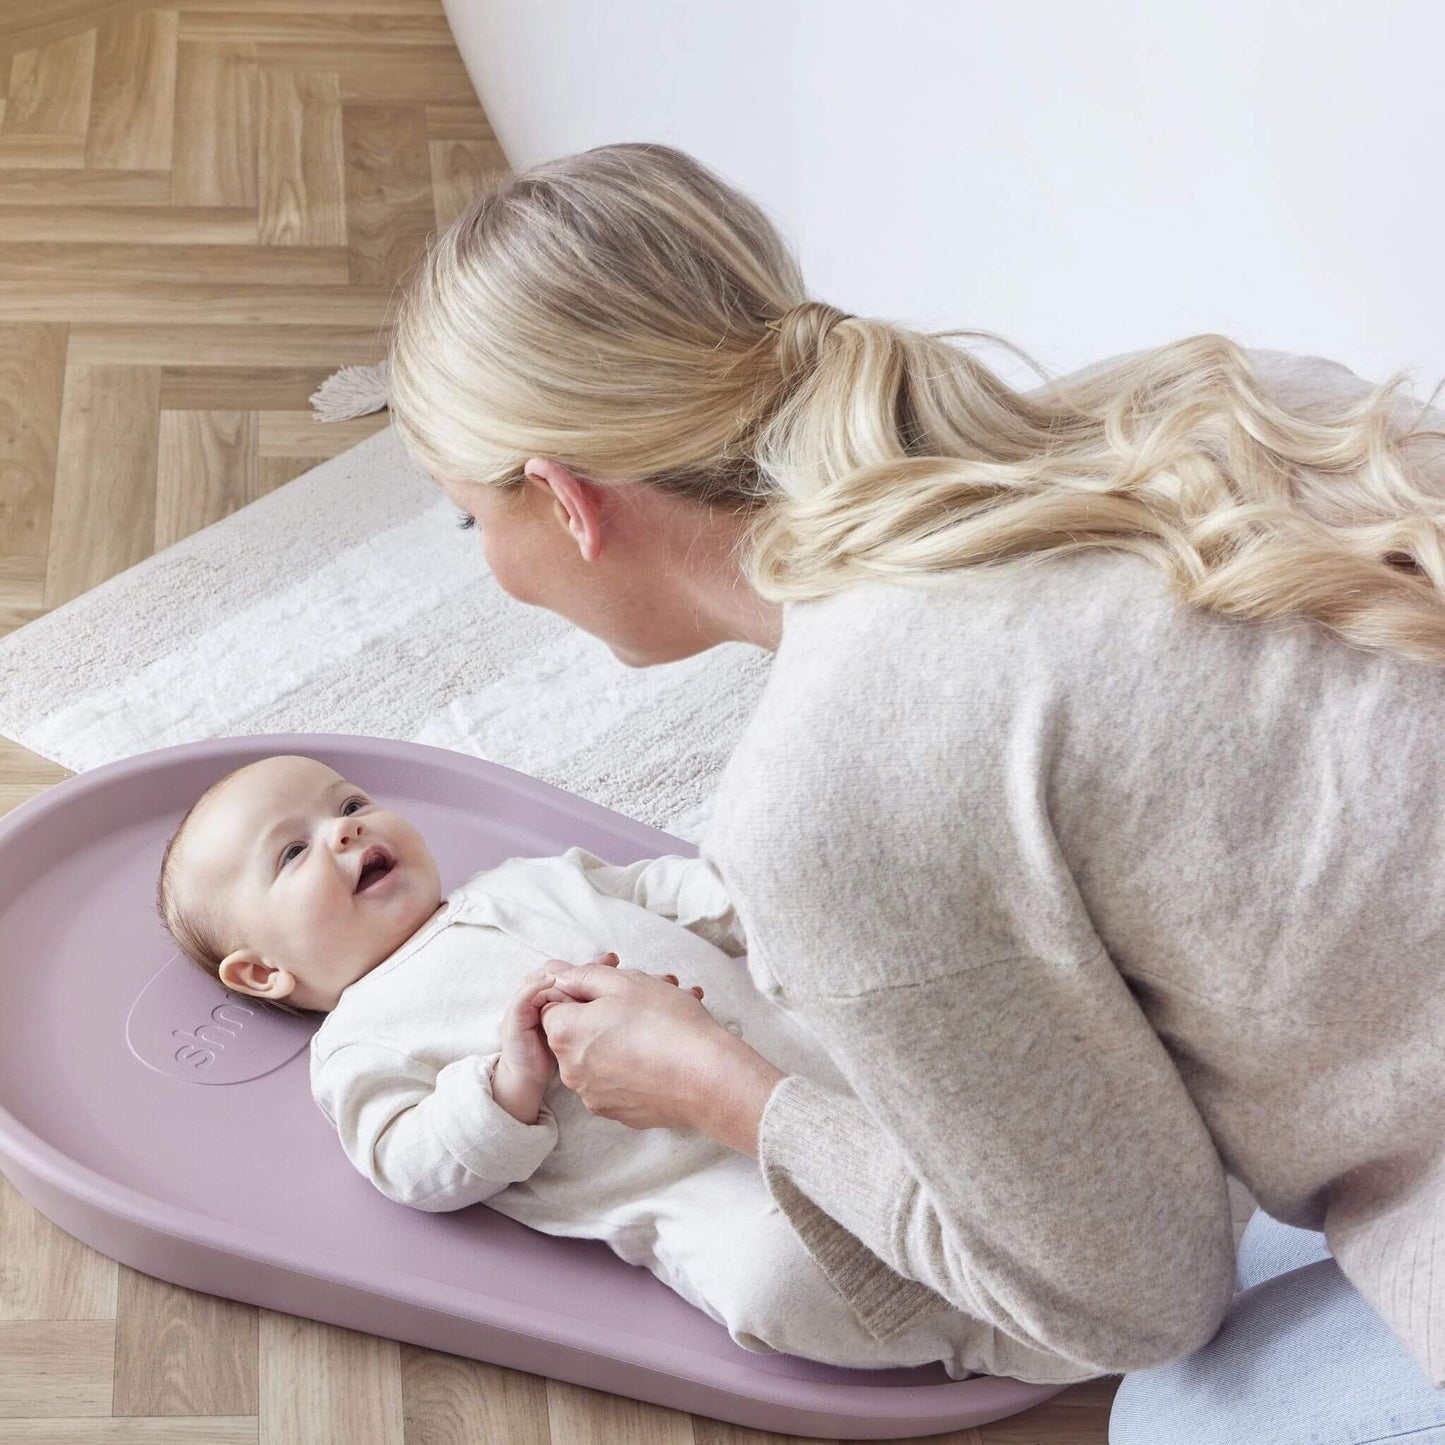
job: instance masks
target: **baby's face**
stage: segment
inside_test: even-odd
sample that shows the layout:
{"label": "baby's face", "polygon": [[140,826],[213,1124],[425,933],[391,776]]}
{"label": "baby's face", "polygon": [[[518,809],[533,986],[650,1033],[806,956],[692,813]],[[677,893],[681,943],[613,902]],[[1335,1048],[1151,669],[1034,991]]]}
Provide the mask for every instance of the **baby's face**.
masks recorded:
{"label": "baby's face", "polygon": [[[222,984],[236,992],[284,1000],[297,1007],[331,1010],[342,990],[392,953],[442,906],[439,871],[421,835],[404,818],[377,805],[366,791],[318,761],[296,754],[260,760],[236,775],[195,814],[181,846],[184,899],[212,899],[232,929],[219,973]],[[390,860],[391,869],[358,892],[365,860],[376,850]]]}

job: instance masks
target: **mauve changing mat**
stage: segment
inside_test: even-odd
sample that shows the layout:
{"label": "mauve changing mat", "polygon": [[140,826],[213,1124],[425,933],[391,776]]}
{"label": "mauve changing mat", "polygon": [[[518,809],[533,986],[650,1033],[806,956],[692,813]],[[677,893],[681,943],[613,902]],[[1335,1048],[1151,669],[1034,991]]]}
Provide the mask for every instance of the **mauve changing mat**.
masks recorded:
{"label": "mauve changing mat", "polygon": [[356,1172],[310,1095],[307,1044],[316,1024],[248,1006],[179,955],[155,913],[156,874],[166,841],[197,795],[221,773],[264,756],[299,752],[322,760],[417,825],[437,860],[444,890],[509,856],[555,854],[577,843],[615,862],[698,851],[687,842],[498,764],[420,744],[334,734],[287,733],[218,739],[160,749],[77,774],[0,818],[0,1167],[25,1199],[71,1235],[128,1266],[190,1288],[757,1428],[839,1440],[932,1434],[998,1419],[1057,1394],[1062,1387],[985,1376],[952,1382],[940,1366],[864,1371],[742,1350],[717,1323],[599,1242],[546,1237],[480,1205],[435,1215],[392,1203]]}

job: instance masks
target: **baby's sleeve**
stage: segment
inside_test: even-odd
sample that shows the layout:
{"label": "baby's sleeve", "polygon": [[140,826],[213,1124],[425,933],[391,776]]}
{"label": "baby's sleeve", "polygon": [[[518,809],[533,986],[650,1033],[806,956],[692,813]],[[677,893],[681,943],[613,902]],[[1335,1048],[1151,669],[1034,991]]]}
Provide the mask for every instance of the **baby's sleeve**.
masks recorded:
{"label": "baby's sleeve", "polygon": [[314,1064],[311,1078],[313,1098],[334,1127],[352,1164],[391,1200],[430,1212],[444,1212],[482,1202],[509,1185],[529,1178],[557,1144],[556,1118],[544,1101],[534,1124],[525,1124],[503,1109],[492,1093],[493,1071],[501,1053],[467,1056],[438,1068],[398,1050],[368,1042],[344,1044]]}
{"label": "baby's sleeve", "polygon": [[610,864],[578,846],[561,856],[581,869],[587,882],[600,893],[634,902],[689,929],[734,958],[748,951],[744,930],[720,876],[708,860],[669,854],[624,865]]}

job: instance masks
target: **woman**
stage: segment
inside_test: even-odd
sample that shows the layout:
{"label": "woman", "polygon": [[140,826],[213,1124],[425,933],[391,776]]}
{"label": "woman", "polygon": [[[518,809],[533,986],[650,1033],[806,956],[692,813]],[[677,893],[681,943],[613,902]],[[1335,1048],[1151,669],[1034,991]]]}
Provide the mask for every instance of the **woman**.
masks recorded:
{"label": "woman", "polygon": [[1332,1440],[1376,1439],[1385,1414],[1341,1412],[1367,1381],[1445,1420],[1445,1269],[1430,1271],[1443,1210],[1440,1160],[1445,1098],[1444,872],[1439,759],[1445,752],[1445,621],[1438,416],[1335,365],[1196,336],[1019,394],[947,341],[808,300],[796,263],[760,209],[684,154],[658,145],[612,145],[531,168],[485,194],[433,243],[401,305],[390,359],[392,416],[407,446],[464,514],[502,587],[597,634],[631,667],[666,663],[732,639],[775,651],[765,693],[720,781],[702,848],[728,883],[749,940],[751,965],[824,1040],[858,1099],[783,1074],[663,978],[593,964],[561,971],[576,1002],[549,1005],[546,1028],[566,1082],[592,1111],[636,1127],[694,1126],[757,1158],[773,1199],[878,1339],[948,1307],[1101,1373],[1125,1372],[1110,1438],[1151,1440],[1187,1397],[1189,1440],[1279,1438],[1237,1386],[1239,1323],[1266,1287],[1238,1300],[1225,1170],[1242,1180],[1281,1229],[1327,1239],[1331,1288],[1366,1300],[1324,1393],[1286,1375],[1263,1389],[1278,1410],[1326,1411]]}

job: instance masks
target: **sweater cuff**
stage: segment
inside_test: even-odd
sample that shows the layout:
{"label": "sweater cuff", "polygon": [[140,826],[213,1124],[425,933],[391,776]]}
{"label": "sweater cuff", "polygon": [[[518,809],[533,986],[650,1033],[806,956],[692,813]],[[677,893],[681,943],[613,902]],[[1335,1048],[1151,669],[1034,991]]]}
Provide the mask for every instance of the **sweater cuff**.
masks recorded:
{"label": "sweater cuff", "polygon": [[774,1087],[759,1123],[759,1161],[767,1189],[823,1272],[877,1340],[885,1342],[941,1309],[953,1309],[951,1303],[926,1285],[900,1275],[864,1242],[875,1239],[886,1248],[897,1200],[906,1181],[897,1176],[894,1149],[870,1148],[870,1135],[877,1136],[881,1129],[859,1100],[825,1088],[800,1075],[788,1075]]}
{"label": "sweater cuff", "polygon": [[450,1153],[474,1175],[501,1183],[513,1183],[528,1179],[555,1147],[559,1135],[554,1114],[545,1102],[541,1103],[536,1123],[528,1125],[514,1117],[497,1102],[492,1091],[493,1070],[500,1057],[499,1052],[481,1056],[468,1056],[447,1065],[436,1074],[434,1122],[438,1137]]}

